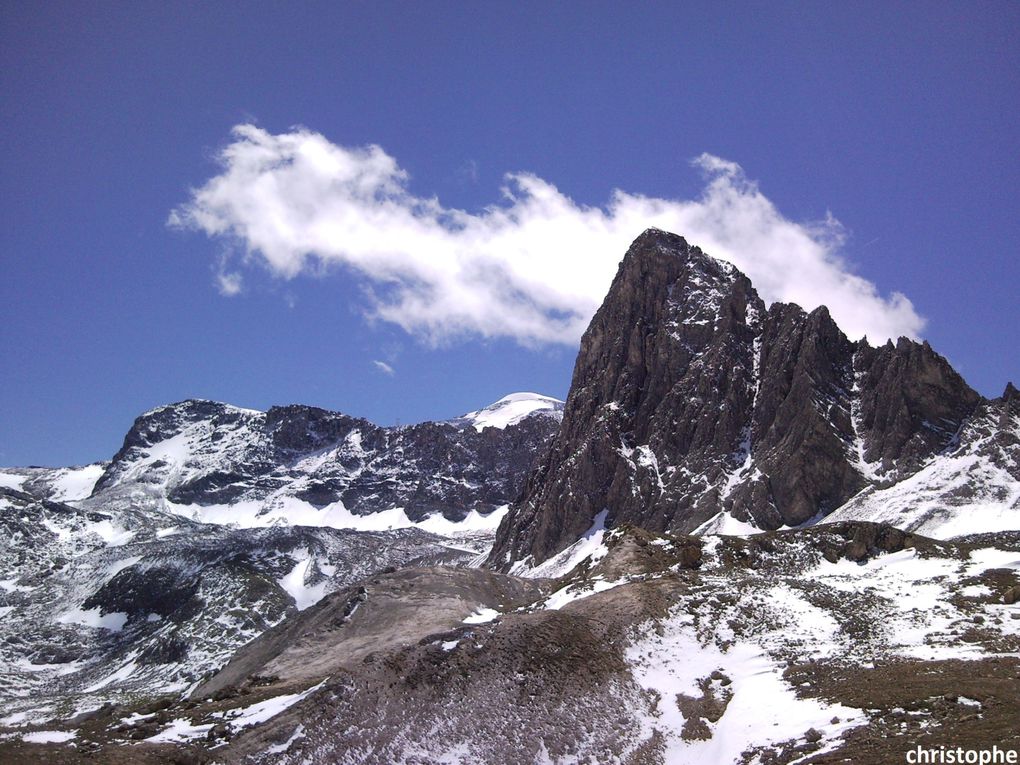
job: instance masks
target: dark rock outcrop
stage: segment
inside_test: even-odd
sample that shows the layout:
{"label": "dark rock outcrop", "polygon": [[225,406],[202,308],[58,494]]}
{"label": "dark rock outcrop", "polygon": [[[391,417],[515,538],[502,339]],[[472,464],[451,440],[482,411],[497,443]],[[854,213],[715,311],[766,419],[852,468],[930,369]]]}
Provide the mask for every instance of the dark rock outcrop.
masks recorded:
{"label": "dark rock outcrop", "polygon": [[607,526],[629,523],[654,531],[692,532],[723,511],[766,530],[801,524],[831,512],[866,487],[887,485],[916,472],[929,458],[950,446],[983,401],[929,345],[904,338],[874,349],[864,340],[851,343],[822,306],[807,314],[796,305],[777,303],[767,309],[747,278],[733,266],[714,259],[676,235],[652,229],[637,238],[625,256],[607,296],[582,339],[561,428],[546,459],[527,481],[521,498],[501,526],[489,564],[505,569],[519,560],[543,561],[577,540],[605,510]]}
{"label": "dark rock outcrop", "polygon": [[854,359],[854,365],[859,381],[860,428],[867,438],[863,456],[867,463],[878,463],[875,471],[892,480],[915,472],[930,455],[948,446],[957,434],[964,419],[974,411],[981,397],[969,387],[944,358],[935,353],[927,342],[918,344],[901,337],[895,346],[890,342],[879,348],[872,348],[862,342]]}

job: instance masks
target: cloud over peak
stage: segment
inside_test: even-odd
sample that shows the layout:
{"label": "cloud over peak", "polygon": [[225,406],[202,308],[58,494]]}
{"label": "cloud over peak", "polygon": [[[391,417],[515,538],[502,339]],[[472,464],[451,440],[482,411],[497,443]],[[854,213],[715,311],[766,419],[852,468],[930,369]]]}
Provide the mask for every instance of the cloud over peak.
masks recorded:
{"label": "cloud over peak", "polygon": [[[700,199],[661,199],[615,190],[604,207],[581,206],[534,173],[506,174],[502,200],[477,213],[444,207],[437,199],[418,197],[407,191],[408,173],[379,146],[344,148],[305,128],[275,135],[252,125],[238,125],[219,157],[220,173],[192,191],[190,199],[171,213],[168,224],[239,243],[242,265],[260,264],[283,280],[344,265],[365,283],[369,316],[396,324],[424,341],[436,344],[471,336],[511,338],[524,345],[575,344],[604,297],[621,258],[632,240],[649,226],[677,232],[712,256],[730,261],[749,276],[766,302],[794,302],[809,310],[824,303],[850,337],[868,336],[874,340],[918,335],[925,324],[908,299],[898,292],[884,298],[872,283],[852,273],[838,253],[846,232],[831,215],[819,222],[799,223],[786,219],[734,162],[704,153],[694,161],[707,180]],[[237,264],[222,264],[220,286],[227,295],[241,290]]]}

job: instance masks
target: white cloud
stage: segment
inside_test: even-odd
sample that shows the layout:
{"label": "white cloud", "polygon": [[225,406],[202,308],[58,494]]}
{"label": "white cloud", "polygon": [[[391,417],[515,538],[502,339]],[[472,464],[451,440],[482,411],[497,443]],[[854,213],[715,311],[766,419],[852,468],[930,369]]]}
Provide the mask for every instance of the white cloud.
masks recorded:
{"label": "white cloud", "polygon": [[379,360],[372,360],[372,364],[379,370],[385,374],[389,376],[395,376],[395,369],[389,364],[383,361]]}
{"label": "white cloud", "polygon": [[229,297],[240,294],[243,290],[243,278],[241,274],[236,272],[228,272],[220,269],[216,274],[215,280],[216,286],[220,294]]}
{"label": "white cloud", "polygon": [[[747,273],[765,300],[795,302],[809,310],[824,303],[851,338],[867,334],[873,341],[919,334],[925,322],[902,293],[880,296],[874,284],[853,273],[838,254],[845,230],[830,214],[824,221],[800,223],[787,220],[735,163],[705,153],[695,161],[707,180],[701,197],[694,200],[661,199],[615,190],[604,208],[578,205],[548,182],[530,173],[507,174],[503,200],[475,214],[442,206],[437,199],[413,196],[407,189],[408,174],[379,145],[347,149],[303,128],[275,136],[252,125],[239,125],[219,157],[222,171],[192,192],[190,200],[172,212],[168,223],[239,242],[245,265],[262,264],[274,275],[288,280],[302,273],[321,274],[333,266],[345,266],[365,281],[371,316],[393,323],[424,340],[439,344],[462,336],[509,337],[523,344],[576,343],[606,292],[622,256],[632,240],[648,226],[676,232],[711,255],[728,260]],[[221,267],[220,289],[228,295],[241,289],[240,274]]]}

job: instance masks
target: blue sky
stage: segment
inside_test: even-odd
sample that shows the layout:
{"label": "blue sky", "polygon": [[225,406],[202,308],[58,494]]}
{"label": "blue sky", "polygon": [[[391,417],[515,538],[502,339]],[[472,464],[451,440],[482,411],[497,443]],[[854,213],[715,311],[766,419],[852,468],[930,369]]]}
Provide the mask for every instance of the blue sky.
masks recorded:
{"label": "blue sky", "polygon": [[[565,397],[576,350],[574,339],[614,258],[583,237],[605,228],[614,247],[655,210],[722,250],[754,246],[766,254],[730,253],[772,295],[844,301],[845,323],[910,330],[932,342],[982,394],[995,395],[1020,374],[1017,345],[1020,221],[1020,7],[1016,3],[518,4],[510,11],[492,4],[50,3],[8,5],[0,18],[2,277],[0,281],[0,464],[73,464],[111,457],[135,415],[160,403],[201,396],[258,408],[295,401],[338,409],[386,424],[455,416],[518,389]],[[328,157],[374,179],[360,196],[321,185],[294,155]],[[311,241],[263,236],[252,228],[252,209],[324,230]],[[335,244],[329,218],[340,208],[358,217]],[[477,286],[478,305],[464,310],[460,297]],[[325,198],[294,202],[322,187]],[[718,223],[724,207],[741,214]]]}

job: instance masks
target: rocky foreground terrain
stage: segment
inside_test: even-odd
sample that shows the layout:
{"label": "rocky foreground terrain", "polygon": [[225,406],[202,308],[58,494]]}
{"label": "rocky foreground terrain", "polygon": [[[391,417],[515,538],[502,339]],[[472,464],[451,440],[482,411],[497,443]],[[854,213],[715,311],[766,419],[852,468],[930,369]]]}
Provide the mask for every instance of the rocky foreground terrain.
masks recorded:
{"label": "rocky foreground terrain", "polygon": [[0,474],[0,762],[74,763],[878,763],[901,762],[914,747],[1020,748],[1020,394],[1009,384],[1000,399],[983,399],[929,345],[904,339],[878,347],[846,338],[825,311],[762,303],[745,276],[674,235],[651,229],[636,240],[581,345],[567,404],[534,394],[516,394],[452,421],[392,429],[310,407],[278,407],[264,413],[198,400],[162,407],[139,417],[112,461],[78,469],[17,468]]}
{"label": "rocky foreground terrain", "polygon": [[725,762],[886,763],[900,760],[912,745],[1020,746],[1016,712],[1020,689],[1020,534],[946,544],[872,523],[847,522],[738,538],[658,535],[629,526],[602,533],[576,567],[558,579],[522,579],[476,569],[410,567],[382,572],[334,593],[262,634],[184,698],[173,693],[135,704],[112,705],[37,733],[9,739],[0,748],[9,761],[333,763],[524,762],[661,763]]}

